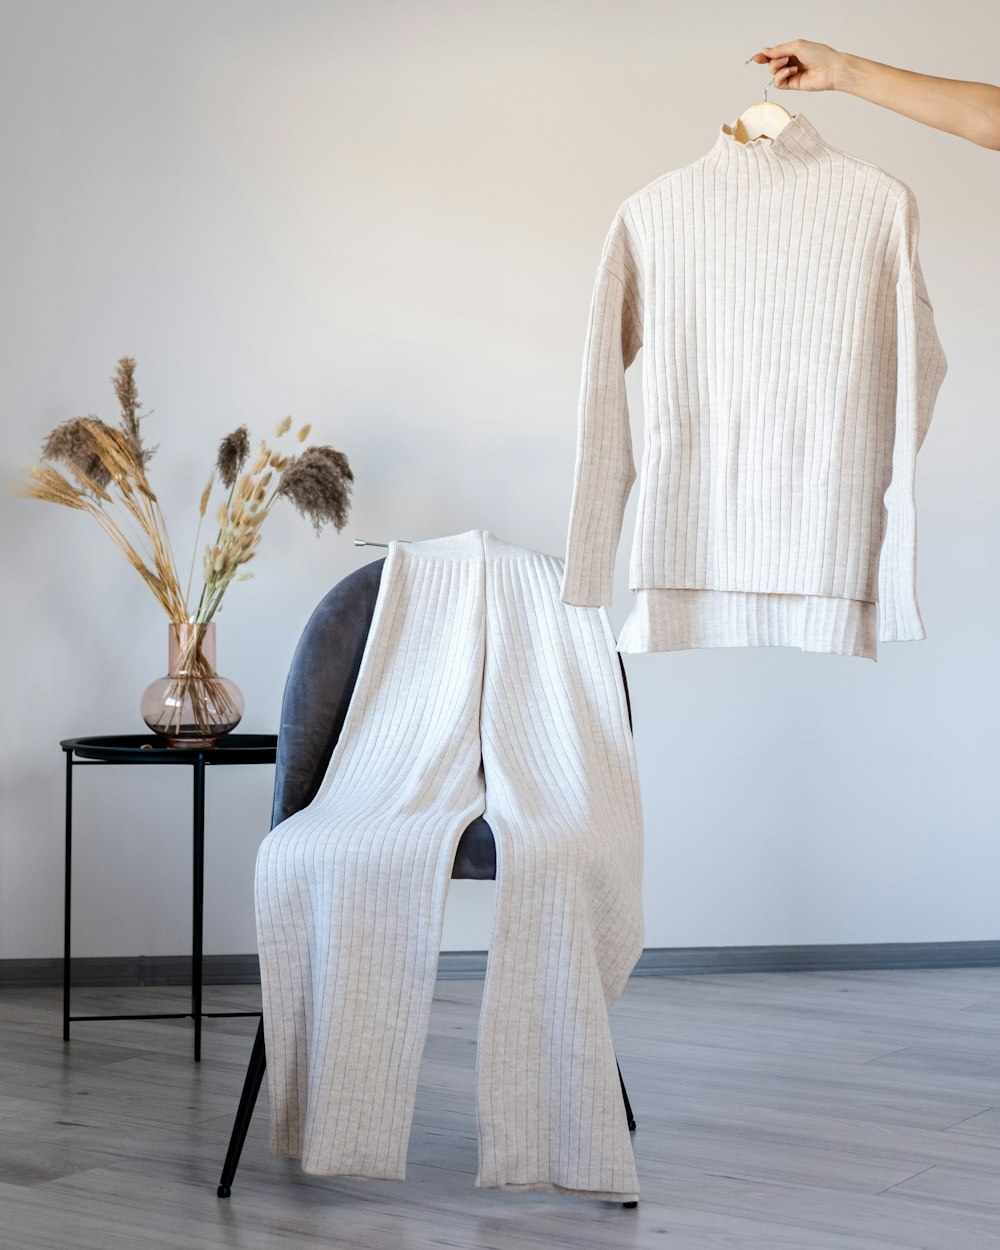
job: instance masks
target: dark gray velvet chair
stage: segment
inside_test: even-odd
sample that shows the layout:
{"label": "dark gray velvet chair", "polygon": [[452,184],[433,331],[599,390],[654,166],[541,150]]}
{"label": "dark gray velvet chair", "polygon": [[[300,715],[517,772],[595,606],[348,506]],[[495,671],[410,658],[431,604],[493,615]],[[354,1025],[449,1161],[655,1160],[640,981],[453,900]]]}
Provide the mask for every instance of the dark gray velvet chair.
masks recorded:
{"label": "dark gray velvet chair", "polygon": [[[271,829],[309,804],[319,789],[345,721],[371,625],[385,557],[354,570],[329,591],[310,616],[294,653],[284,691],[278,735]],[[219,1196],[228,1198],[266,1067],[263,1021],[259,1024],[218,1192]],[[483,816],[472,821],[459,839],[452,874],[455,879],[491,880],[496,876],[496,852],[492,831]],[[623,1080],[622,1093],[630,1131],[635,1124]],[[631,714],[624,664],[619,656],[631,727]]]}

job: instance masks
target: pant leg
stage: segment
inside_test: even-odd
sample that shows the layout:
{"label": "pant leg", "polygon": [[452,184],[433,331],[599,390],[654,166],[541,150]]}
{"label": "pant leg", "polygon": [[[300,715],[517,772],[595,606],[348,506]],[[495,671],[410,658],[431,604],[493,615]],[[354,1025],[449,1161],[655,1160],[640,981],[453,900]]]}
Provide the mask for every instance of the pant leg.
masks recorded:
{"label": "pant leg", "polygon": [[369,635],[346,721],[317,796],[309,806],[275,827],[260,846],[255,883],[268,1067],[272,1151],[301,1160],[305,1172],[402,1178],[437,966],[444,907],[457,842],[469,822],[485,810],[479,728],[484,639],[482,555],[468,559],[391,544]]}
{"label": "pant leg", "polygon": [[496,915],[481,1016],[477,1073],[481,1186],[553,1190],[628,1201],[638,1197],[638,1178],[621,1096],[608,1015],[642,949],[642,822],[636,762],[615,641],[605,611],[563,605],[559,600],[562,560],[495,542],[487,551],[485,670],[481,725],[487,818],[498,844]]}

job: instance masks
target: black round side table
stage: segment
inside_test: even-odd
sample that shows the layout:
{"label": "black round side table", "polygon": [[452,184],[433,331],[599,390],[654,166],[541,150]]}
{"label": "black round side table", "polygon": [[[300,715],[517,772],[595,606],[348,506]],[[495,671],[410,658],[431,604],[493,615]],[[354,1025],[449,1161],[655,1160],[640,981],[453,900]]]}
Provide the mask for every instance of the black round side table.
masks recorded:
{"label": "black round side table", "polygon": [[[104,1020],[190,1018],[194,1021],[194,1060],[201,1060],[201,1022],[207,1016],[258,1015],[254,1012],[202,1012],[205,767],[251,764],[274,764],[278,739],[273,734],[224,734],[215,747],[171,748],[153,734],[76,737],[60,741],[66,758],[64,940],[63,981],[63,1039],[69,1041],[71,1020]],[[190,1012],[120,1015],[70,1015],[71,974],[72,786],[73,768],[91,764],[179,766],[193,769],[193,880],[191,1008]]]}

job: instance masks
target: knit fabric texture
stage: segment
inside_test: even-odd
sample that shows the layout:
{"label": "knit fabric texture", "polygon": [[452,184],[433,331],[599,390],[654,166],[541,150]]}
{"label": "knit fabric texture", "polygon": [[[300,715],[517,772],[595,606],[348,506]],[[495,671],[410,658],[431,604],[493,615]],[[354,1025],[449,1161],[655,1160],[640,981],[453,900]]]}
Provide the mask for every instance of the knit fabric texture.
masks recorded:
{"label": "knit fabric texture", "polygon": [[[915,465],[947,367],[918,257],[919,215],[913,190],[900,179],[827,143],[801,110],[775,135],[742,143],[725,123],[706,155],[651,182],[621,203],[605,240],[592,298],[581,382],[576,463],[561,600],[568,605],[611,605],[615,559],[627,501],[638,478],[637,515],[629,565],[634,608],[617,641],[621,651],[667,650],[698,646],[784,645],[876,658],[876,643],[925,637],[916,591]],[[624,375],[642,347],[645,439],[640,470],[634,464]]]}
{"label": "knit fabric texture", "polygon": [[630,1202],[638,1197],[638,1182],[610,1030],[609,1013],[642,949],[642,813],[627,699],[613,632],[605,609],[582,612],[559,603],[563,559],[508,544],[487,531],[477,530],[444,538],[389,545],[368,639],[343,728],[315,799],[272,829],[260,846],[255,881],[273,1152],[301,1159],[305,1172],[403,1179],[420,1061],[428,1027],[446,897],[458,839],[473,819],[484,814],[497,842],[496,905],[480,1018],[477,1060],[478,1186],[552,1191]]}

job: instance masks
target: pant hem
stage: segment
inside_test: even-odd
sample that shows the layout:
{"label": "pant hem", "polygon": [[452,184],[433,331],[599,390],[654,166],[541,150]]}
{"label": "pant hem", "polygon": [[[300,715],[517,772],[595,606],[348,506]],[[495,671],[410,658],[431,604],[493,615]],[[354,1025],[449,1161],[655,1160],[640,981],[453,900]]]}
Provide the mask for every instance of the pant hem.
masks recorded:
{"label": "pant hem", "polygon": [[487,1182],[477,1177],[475,1183],[476,1188],[515,1191],[537,1191],[577,1197],[583,1197],[599,1200],[619,1202],[636,1202],[639,1198],[639,1190],[627,1191],[618,1191],[571,1187],[547,1180],[541,1180],[526,1182]]}

